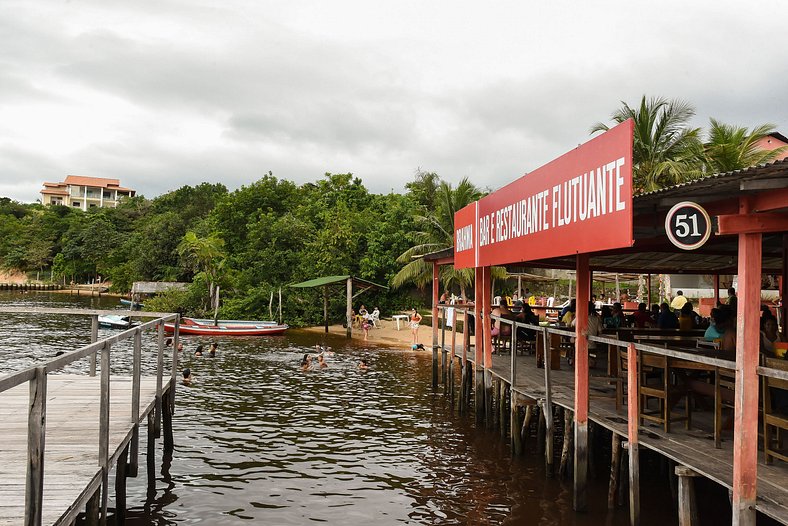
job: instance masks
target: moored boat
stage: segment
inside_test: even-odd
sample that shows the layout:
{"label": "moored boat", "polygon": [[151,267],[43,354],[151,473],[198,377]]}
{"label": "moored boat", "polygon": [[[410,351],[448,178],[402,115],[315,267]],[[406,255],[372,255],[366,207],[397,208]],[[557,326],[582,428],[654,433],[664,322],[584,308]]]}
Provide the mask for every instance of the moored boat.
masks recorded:
{"label": "moored boat", "polygon": [[[284,333],[289,327],[285,324],[279,324],[273,321],[222,320],[218,320],[215,325],[213,320],[189,318],[182,318],[179,328],[179,333],[186,335],[228,336],[252,336],[279,335]],[[174,324],[170,323],[165,323],[164,327],[166,332],[170,333],[174,332]]]}
{"label": "moored boat", "polygon": [[120,304],[129,307],[133,310],[138,310],[144,307],[143,303],[124,298],[119,299],[120,303]]}
{"label": "moored boat", "polygon": [[99,315],[98,320],[99,326],[107,328],[125,329],[131,327],[133,323],[129,316],[115,315]]}

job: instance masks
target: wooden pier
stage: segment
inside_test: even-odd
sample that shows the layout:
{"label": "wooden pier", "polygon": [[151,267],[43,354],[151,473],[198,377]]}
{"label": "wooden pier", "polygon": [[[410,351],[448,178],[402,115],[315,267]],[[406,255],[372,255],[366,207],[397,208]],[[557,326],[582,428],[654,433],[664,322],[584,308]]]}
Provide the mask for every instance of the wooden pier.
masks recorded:
{"label": "wooden pier", "polygon": [[[4,313],[39,315],[62,314],[92,316],[91,344],[28,368],[0,377],[0,420],[3,424],[0,439],[0,525],[73,524],[79,514],[84,512],[88,524],[106,524],[109,472],[115,466],[115,524],[123,524],[125,516],[125,481],[127,476],[137,476],[139,457],[139,436],[142,422],[146,422],[147,442],[148,487],[155,486],[154,446],[163,428],[165,455],[171,455],[173,444],[171,419],[174,408],[177,371],[177,332],[170,353],[170,371],[165,371],[164,321],[178,321],[178,314],[123,312],[124,315],[156,318],[99,342],[97,317],[107,311],[60,309],[31,309],[5,307],[0,309]],[[110,375],[111,349],[115,343],[128,339],[133,341],[133,365],[129,375]],[[142,351],[142,333],[145,329],[158,331],[157,352],[144,354],[156,358],[156,375],[148,376],[141,375]],[[74,362],[83,359],[90,360],[90,372],[84,375],[68,374],[51,374]],[[96,376],[98,357],[100,362]]]}

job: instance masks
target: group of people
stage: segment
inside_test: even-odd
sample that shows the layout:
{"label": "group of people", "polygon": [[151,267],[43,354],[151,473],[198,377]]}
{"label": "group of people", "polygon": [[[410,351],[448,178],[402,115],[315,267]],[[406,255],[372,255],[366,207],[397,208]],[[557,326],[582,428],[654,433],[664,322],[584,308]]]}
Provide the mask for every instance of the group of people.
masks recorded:
{"label": "group of people", "polygon": [[368,341],[369,330],[373,327],[375,327],[380,317],[380,311],[378,307],[375,307],[371,314],[362,303],[357,314],[354,310],[352,314],[353,325],[362,328],[364,335],[364,340]]}
{"label": "group of people", "polygon": [[[301,372],[307,372],[314,369],[319,370],[325,369],[329,367],[326,357],[332,357],[336,354],[327,347],[317,344],[315,346],[316,353],[305,353],[300,363]],[[367,370],[369,367],[368,363],[366,359],[361,359],[357,367],[360,370]]]}
{"label": "group of people", "polygon": [[[190,367],[186,367],[182,373],[182,383],[185,385],[191,385],[196,378]],[[218,343],[212,342],[209,347],[207,354],[208,357],[212,358],[216,357],[216,353],[218,348]],[[198,344],[193,355],[197,358],[205,356],[202,349],[204,348],[202,344]],[[183,351],[184,347],[182,342],[179,342],[178,347],[178,351]],[[167,345],[171,345],[171,340],[168,340]]]}

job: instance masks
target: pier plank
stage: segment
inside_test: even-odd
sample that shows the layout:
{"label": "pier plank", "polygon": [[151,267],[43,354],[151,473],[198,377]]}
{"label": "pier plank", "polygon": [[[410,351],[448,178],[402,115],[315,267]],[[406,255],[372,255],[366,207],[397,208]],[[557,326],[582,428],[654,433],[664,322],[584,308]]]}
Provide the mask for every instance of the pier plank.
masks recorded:
{"label": "pier plank", "polygon": [[[88,488],[100,478],[99,453],[99,406],[101,391],[100,378],[83,375],[50,374],[47,378],[46,442],[44,460],[43,505],[42,524],[60,524],[84,497]],[[0,422],[4,423],[0,443],[0,526],[22,524],[24,516],[28,433],[28,385],[25,383],[0,394]],[[113,463],[130,441],[133,433],[132,412],[132,382],[130,377],[112,376],[110,383],[109,451]],[[156,377],[142,377],[140,384],[140,414],[142,418],[154,408],[156,393]]]}

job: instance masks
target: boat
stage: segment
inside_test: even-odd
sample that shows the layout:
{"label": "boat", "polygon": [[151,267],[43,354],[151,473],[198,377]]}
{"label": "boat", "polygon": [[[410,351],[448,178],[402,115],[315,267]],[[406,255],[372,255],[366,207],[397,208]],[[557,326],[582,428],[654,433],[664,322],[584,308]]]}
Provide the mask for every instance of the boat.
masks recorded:
{"label": "boat", "polygon": [[120,304],[129,307],[133,310],[138,310],[144,307],[144,303],[138,302],[124,298],[119,299],[120,303]]}
{"label": "boat", "polygon": [[99,326],[107,328],[125,329],[130,327],[134,324],[129,316],[117,315],[99,315],[98,320]]}
{"label": "boat", "polygon": [[[186,335],[227,336],[256,336],[279,335],[283,334],[290,326],[271,321],[227,320],[219,320],[214,324],[214,320],[190,318],[182,318],[179,328],[179,334]],[[164,323],[165,332],[174,333],[174,323]]]}

